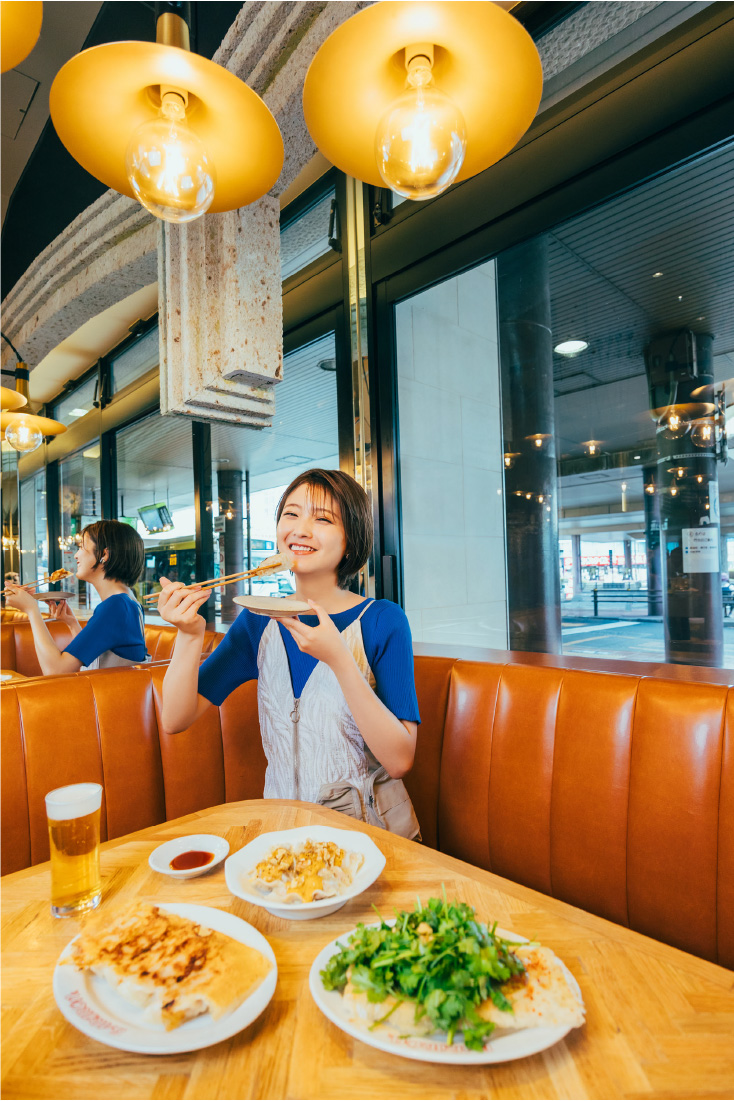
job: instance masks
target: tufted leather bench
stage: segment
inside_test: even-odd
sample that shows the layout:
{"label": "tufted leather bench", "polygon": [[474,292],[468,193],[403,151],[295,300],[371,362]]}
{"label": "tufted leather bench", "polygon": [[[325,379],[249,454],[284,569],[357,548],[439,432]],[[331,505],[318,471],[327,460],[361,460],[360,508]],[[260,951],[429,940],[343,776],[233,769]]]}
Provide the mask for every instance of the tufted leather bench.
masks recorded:
{"label": "tufted leather bench", "polygon": [[[416,679],[422,718],[415,766],[406,781],[414,801],[426,843],[458,858],[734,969],[734,687],[526,665],[416,657]],[[160,690],[165,666],[30,680],[2,688],[2,869],[5,874],[49,857],[43,795],[54,787],[84,780],[104,783],[103,837],[110,838],[227,801],[261,797],[265,764],[258,728],[255,682],[240,686],[220,708],[212,707],[188,731],[168,736],[160,729]]]}
{"label": "tufted leather bench", "polygon": [[[16,613],[23,618],[6,617],[7,610],[3,609],[3,622],[0,625],[0,648],[1,656],[0,667],[7,670],[14,670],[28,677],[40,676],[41,672],[33,641],[31,628],[27,618],[21,613]],[[144,629],[146,646],[153,662],[170,661],[177,632],[175,628],[162,624],[146,623]],[[62,651],[72,637],[69,628],[61,622],[49,620],[46,625]],[[204,637],[203,655],[210,653],[224,637],[223,633],[207,630]]]}

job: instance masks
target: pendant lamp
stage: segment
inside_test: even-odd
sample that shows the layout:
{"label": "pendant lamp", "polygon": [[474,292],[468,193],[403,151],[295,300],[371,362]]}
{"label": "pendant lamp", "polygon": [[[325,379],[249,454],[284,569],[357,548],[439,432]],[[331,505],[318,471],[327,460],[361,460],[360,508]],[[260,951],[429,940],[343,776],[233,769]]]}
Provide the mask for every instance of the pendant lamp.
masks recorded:
{"label": "pendant lamp", "polygon": [[470,178],[498,161],[514,147],[535,117],[542,91],[542,66],[534,42],[519,22],[498,4],[485,0],[384,0],[361,11],[340,25],[319,48],[306,75],[303,98],[305,122],[320,152],[340,170],[366,183],[391,189],[410,199],[432,199],[454,182]]}
{"label": "pendant lamp", "polygon": [[0,407],[3,412],[8,411],[16,410],[27,404],[27,400],[24,395],[19,393],[15,390],[0,385]]}
{"label": "pendant lamp", "polygon": [[85,50],[66,63],[57,75],[50,90],[50,113],[58,135],[70,153],[86,170],[109,187],[138,200],[155,215],[170,222],[188,222],[207,211],[222,212],[250,204],[270,190],[280,174],[284,157],[283,141],[275,119],[261,98],[230,71],[189,50],[188,24],[178,15],[167,10],[157,18],[157,43],[134,41],[109,43]]}
{"label": "pendant lamp", "polygon": [[0,4],[0,70],[4,73],[17,67],[30,53],[36,44],[41,30],[43,4],[38,0],[3,0]]}
{"label": "pendant lamp", "polygon": [[61,434],[66,431],[66,426],[62,423],[49,418],[39,416],[32,412],[29,400],[29,373],[28,364],[24,362],[10,340],[2,333],[2,337],[8,344],[17,358],[15,370],[16,380],[16,391],[2,387],[2,411],[0,415],[0,430],[6,442],[17,451],[27,454],[38,449],[46,436]]}

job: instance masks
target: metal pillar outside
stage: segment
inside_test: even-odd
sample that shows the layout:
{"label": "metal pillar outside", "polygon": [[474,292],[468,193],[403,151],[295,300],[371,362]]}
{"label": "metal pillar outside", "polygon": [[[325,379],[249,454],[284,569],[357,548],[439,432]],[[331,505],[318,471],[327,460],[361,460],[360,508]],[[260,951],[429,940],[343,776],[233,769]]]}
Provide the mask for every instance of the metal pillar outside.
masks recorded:
{"label": "metal pillar outside", "polygon": [[[241,470],[219,469],[217,473],[217,484],[220,516],[225,515],[225,530],[220,535],[224,543],[223,575],[244,571],[244,539],[243,476]],[[226,622],[234,620],[239,609],[233,602],[234,597],[243,591],[243,582],[225,586],[221,591],[221,619]],[[226,518],[227,511],[232,512],[232,518]]]}
{"label": "metal pillar outside", "polygon": [[561,629],[557,491],[557,469],[555,449],[551,318],[546,237],[540,236],[502,253],[497,259],[498,312],[502,394],[504,451],[515,459],[505,470],[509,644],[512,650],[557,653],[561,651]]}
{"label": "metal pillar outside", "polygon": [[648,616],[663,616],[663,604],[662,589],[663,585],[660,543],[660,520],[659,497],[657,490],[657,466],[651,465],[643,468],[644,491],[643,489],[645,524],[647,572]]}

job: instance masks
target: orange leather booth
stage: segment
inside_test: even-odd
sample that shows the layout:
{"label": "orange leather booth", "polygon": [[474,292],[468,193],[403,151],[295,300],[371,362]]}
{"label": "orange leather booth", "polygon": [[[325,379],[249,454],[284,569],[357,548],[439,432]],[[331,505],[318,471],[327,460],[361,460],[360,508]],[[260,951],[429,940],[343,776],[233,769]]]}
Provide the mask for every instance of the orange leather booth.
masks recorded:
{"label": "orange leather booth", "polygon": [[[734,969],[734,687],[538,666],[416,657],[416,677],[422,720],[414,769],[406,779],[428,844],[477,866]],[[178,735],[165,735],[160,728],[160,690],[165,666],[30,680],[2,687],[2,871],[9,872],[48,859],[44,794],[55,787],[83,780],[104,784],[103,838],[112,838],[213,805],[262,796],[265,762],[258,727],[255,682],[240,686],[219,709],[212,706],[194,726]]]}
{"label": "orange leather booth", "polygon": [[[4,609],[0,626],[1,669],[13,670],[28,677],[41,676],[41,670],[37,658],[30,625],[24,613],[15,612],[15,615],[8,615],[8,609]],[[144,628],[146,647],[153,661],[170,661],[177,632],[175,628],[167,625],[146,623]],[[47,619],[47,626],[52,636],[61,650],[72,640],[71,632],[65,623]],[[207,631],[204,638],[203,653],[208,655],[225,635],[214,631]]]}

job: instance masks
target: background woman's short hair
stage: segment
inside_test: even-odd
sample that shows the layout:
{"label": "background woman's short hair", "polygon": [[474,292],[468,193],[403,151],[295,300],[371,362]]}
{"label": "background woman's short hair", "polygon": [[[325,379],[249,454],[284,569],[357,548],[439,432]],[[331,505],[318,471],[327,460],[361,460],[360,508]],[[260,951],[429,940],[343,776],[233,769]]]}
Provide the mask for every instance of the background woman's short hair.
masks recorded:
{"label": "background woman's short hair", "polygon": [[280,520],[285,505],[290,494],[301,485],[305,485],[330,499],[338,509],[344,529],[346,545],[345,554],[337,569],[337,582],[340,588],[346,589],[369,559],[373,544],[373,521],[370,501],[365,491],[354,478],[339,470],[329,470],[314,468],[306,471],[296,477],[286,489],[279,502],[276,514],[276,522]]}
{"label": "background woman's short hair", "polygon": [[106,579],[118,581],[131,587],[137,583],[143,573],[145,560],[145,548],[142,538],[134,528],[127,524],[116,520],[101,520],[86,526],[81,533],[86,534],[94,545],[96,565],[99,566],[106,550],[109,555],[103,564],[104,575]]}

